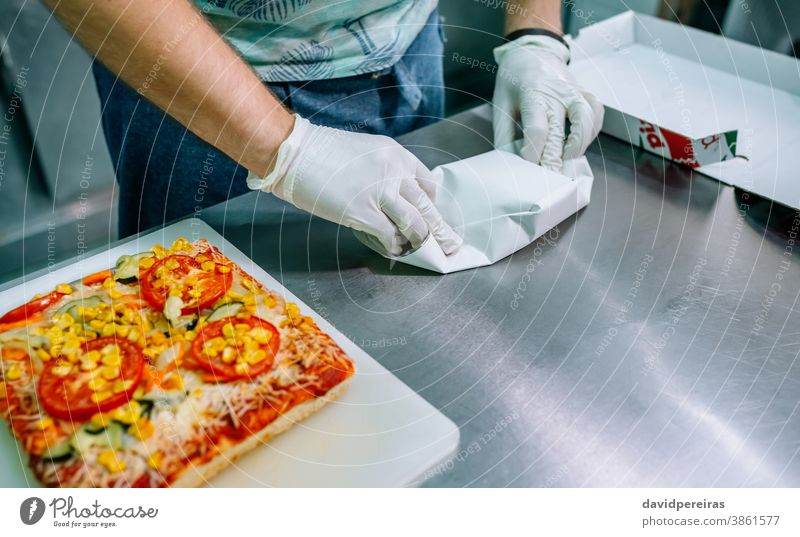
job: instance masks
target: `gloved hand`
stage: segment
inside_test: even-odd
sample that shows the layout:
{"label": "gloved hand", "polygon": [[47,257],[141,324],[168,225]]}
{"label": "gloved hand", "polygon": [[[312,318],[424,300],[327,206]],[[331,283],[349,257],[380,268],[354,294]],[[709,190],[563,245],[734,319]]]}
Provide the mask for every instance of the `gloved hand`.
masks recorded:
{"label": "gloved hand", "polygon": [[265,179],[249,174],[247,181],[250,188],[269,192],[316,216],[366,233],[376,238],[387,252],[399,256],[406,245],[416,249],[431,233],[446,255],[456,251],[463,241],[444,221],[432,202],[435,186],[431,173],[417,158],[391,138],[351,132],[314,125],[300,116],[295,116],[294,129],[280,147],[275,167]]}
{"label": "gloved hand", "polygon": [[[521,37],[494,49],[494,56],[498,66],[493,102],[494,147],[502,147],[513,143],[516,123],[521,120],[524,139],[521,155],[525,159],[556,171],[561,171],[563,160],[580,157],[601,130],[604,112],[601,103],[575,81],[568,69],[569,49],[553,37],[528,35]],[[568,116],[570,124],[569,134],[565,141],[565,120]]]}

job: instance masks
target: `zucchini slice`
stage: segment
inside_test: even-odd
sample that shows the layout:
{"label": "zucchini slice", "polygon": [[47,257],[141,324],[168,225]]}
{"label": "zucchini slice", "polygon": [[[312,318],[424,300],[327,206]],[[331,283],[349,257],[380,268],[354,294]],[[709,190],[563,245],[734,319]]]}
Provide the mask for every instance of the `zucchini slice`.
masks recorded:
{"label": "zucchini slice", "polygon": [[75,300],[68,302],[60,307],[55,313],[55,315],[62,315],[68,313],[77,321],[80,320],[77,310],[78,307],[93,307],[98,305],[104,301],[98,296],[95,295]]}
{"label": "zucchini slice", "polygon": [[123,439],[123,428],[121,424],[114,422],[110,422],[106,427],[99,429],[93,427],[89,424],[85,424],[75,432],[71,440],[72,447],[79,453],[84,453],[94,446],[113,449],[118,449],[122,447]]}
{"label": "zucchini slice", "polygon": [[53,446],[49,447],[47,451],[42,457],[52,462],[58,462],[66,460],[72,457],[74,454],[73,446],[71,444],[70,439],[66,439]]}
{"label": "zucchini slice", "polygon": [[216,308],[209,316],[207,320],[208,322],[212,322],[220,320],[226,317],[233,316],[245,305],[241,302],[229,302],[231,303],[224,304]]}
{"label": "zucchini slice", "polygon": [[129,283],[136,280],[138,276],[139,266],[139,261],[143,258],[155,255],[151,252],[142,252],[134,255],[121,255],[118,259],[113,270],[114,279],[123,283]]}

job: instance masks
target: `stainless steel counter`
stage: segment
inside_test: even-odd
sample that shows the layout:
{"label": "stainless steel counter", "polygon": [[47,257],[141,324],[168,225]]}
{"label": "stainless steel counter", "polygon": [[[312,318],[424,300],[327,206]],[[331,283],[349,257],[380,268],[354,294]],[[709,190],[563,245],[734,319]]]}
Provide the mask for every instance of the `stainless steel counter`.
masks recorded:
{"label": "stainless steel counter", "polygon": [[[739,199],[733,189],[603,136],[588,151],[596,176],[591,204],[533,245],[490,267],[443,276],[389,262],[366,249],[345,229],[317,220],[264,194],[251,194],[203,212],[200,216],[461,427],[462,450],[453,462],[430,471],[429,486],[800,486],[800,270],[794,243],[756,222],[753,199]],[[485,113],[465,113],[407,136],[403,141],[430,166],[489,149],[490,125]],[[790,219],[781,227],[796,236],[800,221]]]}
{"label": "stainless steel counter", "polygon": [[[249,195],[202,213],[203,218],[461,427],[463,451],[452,464],[433,470],[427,484],[449,486],[800,486],[800,269],[796,247],[748,217],[733,189],[603,136],[590,149],[589,158],[596,175],[591,205],[536,243],[491,267],[442,276],[387,261],[367,250],[346,230],[309,217],[264,195]],[[485,113],[467,112],[408,136],[402,141],[431,166],[489,149],[490,125]]]}

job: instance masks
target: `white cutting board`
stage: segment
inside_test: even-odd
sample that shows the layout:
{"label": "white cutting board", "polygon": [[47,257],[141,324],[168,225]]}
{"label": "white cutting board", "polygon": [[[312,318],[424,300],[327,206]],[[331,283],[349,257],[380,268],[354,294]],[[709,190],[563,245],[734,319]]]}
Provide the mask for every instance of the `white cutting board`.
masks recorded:
{"label": "white cutting board", "polygon": [[[293,301],[339,344],[356,363],[357,371],[348,390],[337,400],[330,403],[317,413],[271,441],[258,447],[211,480],[209,485],[219,487],[277,486],[286,487],[391,487],[412,485],[420,482],[427,471],[450,457],[459,443],[459,431],[455,424],[413,391],[337,330],[206,224],[198,219],[189,219],[169,226],[159,231],[135,238],[102,253],[83,259],[77,259],[69,265],[0,293],[0,311],[4,312],[30,299],[34,294],[48,291],[59,283],[74,281],[87,274],[113,266],[118,256],[146,250],[156,243],[169,244],[178,236],[193,240],[204,237],[258,280]],[[24,456],[4,422],[0,426],[0,487],[37,486],[28,469]]]}

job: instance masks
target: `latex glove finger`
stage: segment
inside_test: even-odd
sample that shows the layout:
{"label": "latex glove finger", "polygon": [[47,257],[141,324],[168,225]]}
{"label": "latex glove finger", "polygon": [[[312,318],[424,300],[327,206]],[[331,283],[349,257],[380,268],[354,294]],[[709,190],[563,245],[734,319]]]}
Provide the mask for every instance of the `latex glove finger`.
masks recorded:
{"label": "latex glove finger", "polygon": [[416,172],[417,181],[422,189],[428,196],[431,201],[435,203],[437,197],[438,179],[425,165],[418,161]]}
{"label": "latex glove finger", "polygon": [[384,213],[379,213],[377,217],[371,219],[368,226],[361,223],[357,223],[351,226],[354,229],[362,232],[367,236],[361,237],[375,250],[382,251],[391,256],[400,256],[403,252],[403,245],[408,241],[398,231],[394,223]]}
{"label": "latex glove finger", "polygon": [[555,109],[548,109],[547,117],[548,123],[548,130],[541,160],[541,167],[561,173],[563,166],[563,160],[566,112],[562,107]]}
{"label": "latex glove finger", "polygon": [[390,241],[392,245],[391,247],[387,247],[386,241],[380,239],[376,236],[369,233],[354,229],[355,236],[363,243],[373,250],[382,253],[386,256],[392,256],[396,257],[402,255],[403,251],[402,244],[402,239],[399,234],[395,235]]}
{"label": "latex glove finger", "polygon": [[540,164],[545,146],[549,129],[547,108],[540,100],[533,101],[528,104],[523,106],[521,113],[523,135],[524,135],[523,145],[520,153],[523,158],[535,164]]}
{"label": "latex glove finger", "polygon": [[400,233],[410,242],[413,249],[419,248],[428,236],[429,231],[425,221],[417,209],[408,201],[401,196],[398,196],[385,202],[382,206],[383,211],[395,225]]}
{"label": "latex glove finger", "polygon": [[516,109],[511,105],[511,101],[505,93],[496,91],[493,101],[493,141],[495,149],[511,145],[514,141],[516,130]]}
{"label": "latex glove finger", "polygon": [[450,255],[459,249],[463,242],[462,238],[447,224],[428,196],[422,189],[416,180],[403,180],[400,190],[400,193],[409,203],[415,207],[425,222],[429,231],[434,237],[446,255]]}
{"label": "latex glove finger", "polygon": [[593,95],[586,93],[579,98],[574,100],[567,109],[567,115],[570,122],[570,133],[564,146],[563,156],[564,160],[580,157],[585,153],[588,147],[598,134],[602,126],[603,116],[604,111],[602,106]]}

